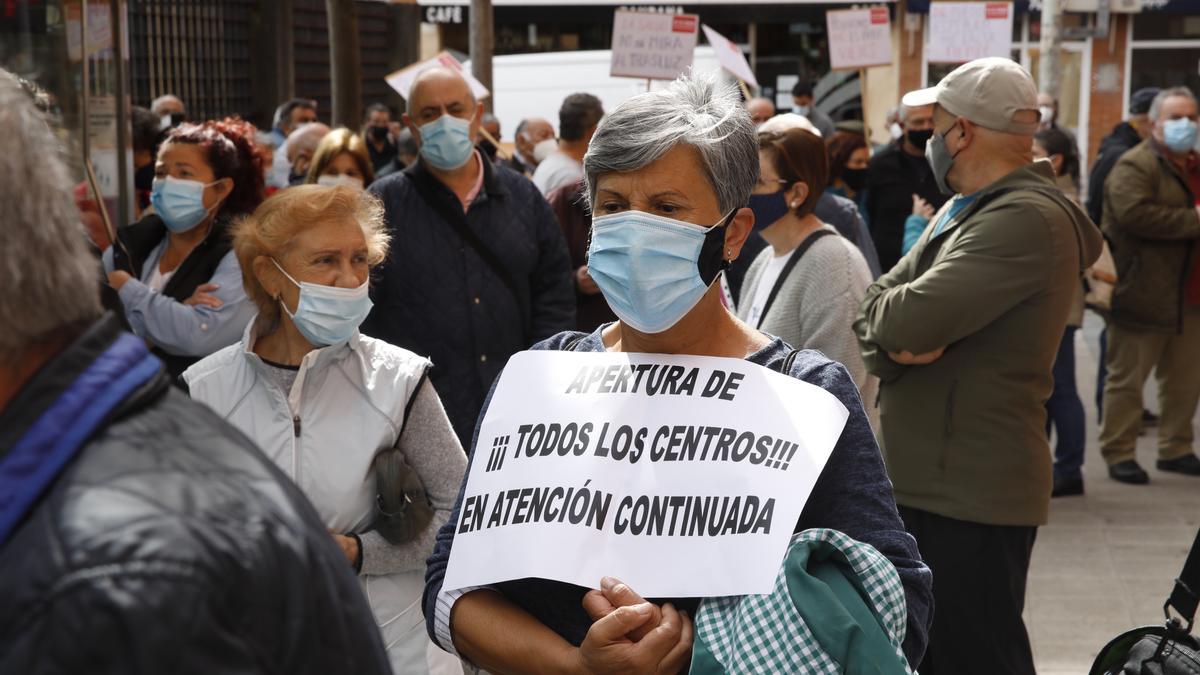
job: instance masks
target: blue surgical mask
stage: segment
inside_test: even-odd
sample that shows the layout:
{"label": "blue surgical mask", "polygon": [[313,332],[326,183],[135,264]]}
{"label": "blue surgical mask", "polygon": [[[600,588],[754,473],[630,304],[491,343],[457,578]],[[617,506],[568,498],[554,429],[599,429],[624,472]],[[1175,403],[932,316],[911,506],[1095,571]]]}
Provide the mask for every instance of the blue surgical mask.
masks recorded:
{"label": "blue surgical mask", "polygon": [[802,116],[807,116],[810,111],[810,106],[804,106],[796,105],[792,108],[794,113]]}
{"label": "blue surgical mask", "polygon": [[168,230],[175,233],[187,232],[200,224],[208,215],[212,209],[205,209],[203,198],[205,188],[218,182],[206,184],[196,181],[167,177],[154,179],[151,192],[151,202],[155,212],[163,221]]}
{"label": "blue surgical mask", "polygon": [[709,228],[639,211],[626,211],[594,218],[588,256],[588,271],[614,312],[624,323],[643,333],[661,333],[677,323],[698,303],[719,273],[727,264],[724,259],[725,221]]}
{"label": "blue surgical mask", "polygon": [[1196,145],[1198,130],[1197,123],[1188,118],[1180,118],[1163,122],[1163,128],[1164,144],[1172,151],[1176,153],[1185,153],[1191,151]]}
{"label": "blue surgical mask", "polygon": [[448,171],[456,169],[466,164],[474,150],[474,145],[471,141],[469,132],[470,122],[446,113],[435,120],[419,127],[421,141],[420,152],[422,158],[435,168]]}
{"label": "blue surgical mask", "polygon": [[368,282],[364,282],[361,286],[349,289],[297,281],[286,272],[276,261],[272,260],[275,265],[300,291],[295,314],[290,311],[280,298],[280,304],[302,336],[316,348],[340,343],[349,339],[368,315],[373,306],[368,293]]}
{"label": "blue surgical mask", "polygon": [[774,193],[764,194],[751,194],[747,206],[752,210],[755,216],[754,230],[757,231],[774,223],[785,216],[790,211],[783,190]]}

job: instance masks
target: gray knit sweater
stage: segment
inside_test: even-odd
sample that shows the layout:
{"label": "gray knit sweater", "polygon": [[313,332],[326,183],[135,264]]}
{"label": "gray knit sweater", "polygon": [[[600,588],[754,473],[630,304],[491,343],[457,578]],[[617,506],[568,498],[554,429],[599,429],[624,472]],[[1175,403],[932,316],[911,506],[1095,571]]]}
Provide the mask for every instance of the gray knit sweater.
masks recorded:
{"label": "gray knit sweater", "polygon": [[[871,275],[865,259],[853,244],[836,233],[833,227],[825,225],[836,236],[825,236],[815,241],[789,274],[758,328],[765,333],[779,337],[795,348],[814,349],[845,366],[857,385],[872,428],[878,433],[878,378],[867,373],[852,326],[867,287],[871,284]],[[747,272],[737,304],[738,318],[746,321],[764,269],[775,254],[775,248],[768,246],[756,258]]]}

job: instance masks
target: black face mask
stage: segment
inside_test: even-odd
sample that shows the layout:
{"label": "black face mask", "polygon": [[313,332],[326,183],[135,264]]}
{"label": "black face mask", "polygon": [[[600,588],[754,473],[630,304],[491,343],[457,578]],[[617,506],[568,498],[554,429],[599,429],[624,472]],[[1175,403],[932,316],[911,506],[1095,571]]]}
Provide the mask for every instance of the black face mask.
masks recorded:
{"label": "black face mask", "polygon": [[706,286],[711,285],[718,273],[729,267],[729,261],[724,257],[727,226],[738,210],[735,210],[717,226],[707,233],[697,260],[697,265],[700,278]]}
{"label": "black face mask", "polygon": [[868,169],[864,168],[854,169],[847,168],[842,171],[842,179],[848,187],[856,192],[863,190],[867,183],[868,173]]}
{"label": "black face mask", "polygon": [[495,145],[485,139],[480,141],[477,146],[488,158],[490,160],[495,160],[497,149]]}
{"label": "black face mask", "polygon": [[134,177],[135,189],[141,191],[150,191],[153,186],[153,181],[155,177],[155,164],[152,162],[135,171]]}
{"label": "black face mask", "polygon": [[906,137],[909,143],[919,150],[923,152],[929,140],[932,138],[934,131],[931,129],[927,130],[910,130],[906,132]]}
{"label": "black face mask", "polygon": [[373,139],[377,141],[387,141],[389,133],[389,128],[385,126],[371,126],[370,132]]}

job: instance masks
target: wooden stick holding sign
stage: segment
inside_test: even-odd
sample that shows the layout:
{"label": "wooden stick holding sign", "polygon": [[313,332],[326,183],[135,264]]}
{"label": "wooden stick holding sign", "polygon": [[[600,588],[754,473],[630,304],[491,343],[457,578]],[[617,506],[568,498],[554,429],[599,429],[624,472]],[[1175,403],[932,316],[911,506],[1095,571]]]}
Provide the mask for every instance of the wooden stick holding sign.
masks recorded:
{"label": "wooden stick holding sign", "polygon": [[479,129],[480,134],[496,148],[496,154],[502,159],[507,161],[511,158],[511,154],[501,146],[500,141],[491,135],[486,129],[481,126]]}
{"label": "wooden stick holding sign", "polygon": [[750,89],[746,82],[739,78],[738,81],[741,90],[744,96],[746,101],[748,101],[752,98],[752,94]]}

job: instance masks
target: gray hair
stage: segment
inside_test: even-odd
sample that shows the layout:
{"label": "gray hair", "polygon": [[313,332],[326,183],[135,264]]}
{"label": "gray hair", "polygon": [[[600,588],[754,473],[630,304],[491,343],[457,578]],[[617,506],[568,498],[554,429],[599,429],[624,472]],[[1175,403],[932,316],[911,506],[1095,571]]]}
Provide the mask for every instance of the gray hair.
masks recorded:
{"label": "gray hair", "polygon": [[1153,121],[1158,121],[1161,113],[1161,109],[1163,104],[1167,98],[1176,97],[1184,97],[1189,99],[1194,103],[1198,102],[1192,91],[1188,87],[1182,86],[1178,86],[1164,89],[1155,96],[1151,104],[1149,111],[1149,118]]}
{"label": "gray hair", "polygon": [[164,112],[163,107],[171,103],[178,103],[181,108],[185,108],[185,107],[181,99],[174,95],[170,94],[166,94],[155,99],[151,104],[150,110],[156,115],[161,116],[166,113]]}
{"label": "gray hair", "polygon": [[287,160],[293,164],[302,153],[313,154],[322,140],[331,130],[329,126],[319,122],[311,122],[300,126],[287,137],[286,144]]}
{"label": "gray hair", "polygon": [[662,90],[643,93],[622,102],[600,123],[584,158],[584,167],[589,203],[594,203],[598,176],[613,172],[630,172],[646,167],[681,143],[695,148],[723,214],[745,205],[759,175],[758,145],[753,124],[735,87],[720,84],[715,76],[692,73],[679,78]]}
{"label": "gray hair", "polygon": [[99,299],[101,270],[98,261],[88,250],[85,233],[69,187],[74,183],[60,155],[61,145],[14,76],[0,68],[0,127],[6,131],[0,137],[0,204],[4,204],[5,216],[0,221],[0,310],[0,360],[19,359],[24,350],[61,328],[94,320],[101,312]]}

